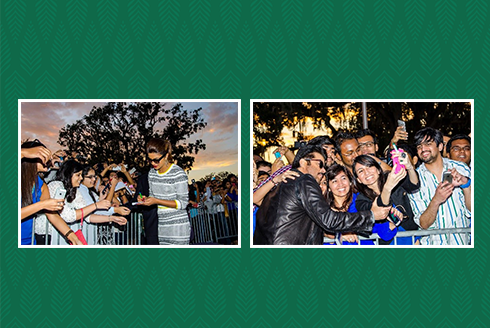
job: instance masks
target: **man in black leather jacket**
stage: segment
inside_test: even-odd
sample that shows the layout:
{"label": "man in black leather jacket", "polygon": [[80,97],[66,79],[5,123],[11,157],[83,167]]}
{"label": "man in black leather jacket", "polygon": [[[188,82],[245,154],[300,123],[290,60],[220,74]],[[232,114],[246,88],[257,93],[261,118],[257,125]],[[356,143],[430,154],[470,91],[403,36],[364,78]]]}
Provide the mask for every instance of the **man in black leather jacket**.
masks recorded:
{"label": "man in black leather jacket", "polygon": [[254,236],[254,245],[321,245],[323,241],[323,230],[331,232],[355,232],[368,235],[372,230],[375,220],[382,220],[388,215],[389,207],[383,208],[373,205],[372,211],[365,211],[354,213],[335,212],[331,210],[322,193],[319,183],[325,171],[324,166],[325,156],[322,148],[314,145],[308,145],[299,150],[292,164],[292,169],[301,174],[296,179],[281,183],[271,190],[264,199],[257,213],[256,220],[256,230]]}

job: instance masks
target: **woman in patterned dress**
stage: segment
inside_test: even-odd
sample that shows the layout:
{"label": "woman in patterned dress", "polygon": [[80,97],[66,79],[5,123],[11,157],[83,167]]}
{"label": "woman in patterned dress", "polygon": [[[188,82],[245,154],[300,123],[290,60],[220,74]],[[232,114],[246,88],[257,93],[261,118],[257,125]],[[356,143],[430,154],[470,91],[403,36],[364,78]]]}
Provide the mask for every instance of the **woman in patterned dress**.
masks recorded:
{"label": "woman in patterned dress", "polygon": [[173,163],[172,153],[171,155],[172,147],[170,142],[162,139],[151,139],[148,143],[146,149],[148,159],[152,167],[148,173],[149,189],[149,196],[138,195],[138,201],[140,205],[147,206],[158,206],[158,237],[160,245],[185,245],[189,244],[190,234],[190,223],[186,209],[188,202],[188,178],[183,169]]}

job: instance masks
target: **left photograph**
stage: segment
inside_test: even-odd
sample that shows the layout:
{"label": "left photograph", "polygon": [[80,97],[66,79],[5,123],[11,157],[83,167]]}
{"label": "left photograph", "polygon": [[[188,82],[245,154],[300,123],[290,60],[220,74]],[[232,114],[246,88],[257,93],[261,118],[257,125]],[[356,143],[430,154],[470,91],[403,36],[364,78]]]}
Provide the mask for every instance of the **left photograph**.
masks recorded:
{"label": "left photograph", "polygon": [[141,247],[240,247],[239,184],[239,100],[19,100],[19,247],[112,247],[116,248]]}

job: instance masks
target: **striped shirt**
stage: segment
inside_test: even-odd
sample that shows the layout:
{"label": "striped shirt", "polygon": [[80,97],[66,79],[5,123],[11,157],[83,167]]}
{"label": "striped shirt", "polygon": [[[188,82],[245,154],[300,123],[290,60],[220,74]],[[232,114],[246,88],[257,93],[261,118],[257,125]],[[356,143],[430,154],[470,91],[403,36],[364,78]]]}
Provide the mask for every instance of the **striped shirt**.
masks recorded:
{"label": "striped shirt", "polygon": [[[464,228],[470,226],[471,213],[467,208],[465,204],[465,198],[462,189],[458,187],[454,189],[453,193],[444,203],[439,206],[436,219],[428,229]],[[414,220],[420,227],[420,216],[424,213],[433,197],[436,189],[439,184],[438,179],[426,167],[423,163],[417,170],[420,180],[420,191],[413,194],[408,194],[414,215]],[[469,245],[469,236],[466,234],[451,234],[449,235],[433,235],[421,238],[421,245]],[[454,168],[462,175],[469,178],[471,175],[471,170],[467,165],[461,162],[443,158],[443,173]],[[442,181],[442,176],[439,180]]]}

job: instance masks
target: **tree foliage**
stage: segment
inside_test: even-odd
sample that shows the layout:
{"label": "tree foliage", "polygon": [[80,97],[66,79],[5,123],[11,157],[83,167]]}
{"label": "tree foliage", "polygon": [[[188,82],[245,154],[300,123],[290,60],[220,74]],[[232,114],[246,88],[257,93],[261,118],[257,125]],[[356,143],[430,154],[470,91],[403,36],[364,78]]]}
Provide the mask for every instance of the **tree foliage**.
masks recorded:
{"label": "tree foliage", "polygon": [[200,181],[204,183],[208,180],[210,180],[214,177],[220,177],[218,178],[222,181],[228,177],[228,175],[233,174],[235,174],[234,173],[227,171],[222,171],[217,173],[213,172],[203,177],[198,181]]}
{"label": "tree foliage", "polygon": [[142,168],[147,165],[145,145],[152,138],[160,138],[170,141],[173,147],[172,154],[177,164],[185,170],[191,169],[194,162],[193,154],[197,154],[199,150],[206,150],[206,145],[199,139],[191,143],[186,143],[187,139],[207,125],[201,116],[201,108],[186,111],[180,103],[166,109],[166,104],[156,102],[126,103],[116,102],[118,103],[108,103],[102,107],[93,107],[90,113],[74,123],[66,126],[60,130],[58,142],[69,150],[77,152],[88,160],[89,164],[93,164],[101,162],[119,163],[123,162],[132,167]]}
{"label": "tree foliage", "polygon": [[[254,149],[261,154],[269,147],[281,145],[284,141],[281,133],[285,127],[293,131],[293,137],[297,140],[303,140],[308,136],[304,135],[303,128],[307,122],[311,122],[314,128],[329,136],[334,136],[340,131],[355,131],[362,128],[362,102],[318,102],[304,103],[299,102],[295,103],[253,103],[254,116]],[[439,129],[446,135],[453,135],[457,133],[469,134],[471,127],[471,104],[462,102],[367,102],[368,127],[378,135],[379,144],[383,147],[389,143],[397,127],[397,120],[405,120],[409,136],[409,142],[413,142],[413,135],[422,128],[428,126]]]}

